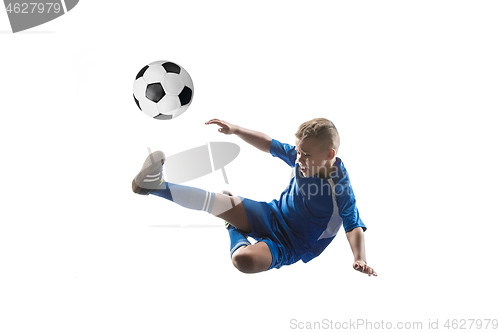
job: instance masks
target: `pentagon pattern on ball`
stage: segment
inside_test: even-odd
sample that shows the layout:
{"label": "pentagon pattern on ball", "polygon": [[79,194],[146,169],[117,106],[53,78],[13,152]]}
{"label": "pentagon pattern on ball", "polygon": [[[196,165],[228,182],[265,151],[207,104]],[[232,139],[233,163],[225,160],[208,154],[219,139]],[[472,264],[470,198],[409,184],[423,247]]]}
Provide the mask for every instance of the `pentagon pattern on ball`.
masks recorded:
{"label": "pentagon pattern on ball", "polygon": [[181,70],[179,66],[178,65],[171,62],[166,62],[162,64],[162,65],[167,73],[171,73],[180,74],[180,70]]}
{"label": "pentagon pattern on ball", "polygon": [[186,85],[179,95],[180,101],[181,101],[181,105],[183,106],[189,103],[190,103],[192,96],[192,90],[188,87]]}
{"label": "pentagon pattern on ball", "polygon": [[147,86],[146,91],[146,97],[152,101],[157,103],[158,102],[165,96],[165,92],[163,88],[162,87],[161,83],[152,83]]}
{"label": "pentagon pattern on ball", "polygon": [[137,79],[143,76],[145,71],[150,67],[148,66],[146,66],[142,68],[137,75],[136,78]]}
{"label": "pentagon pattern on ball", "polygon": [[156,119],[172,119],[182,114],[189,106],[192,101],[194,89],[192,79],[186,70],[180,66],[172,62],[164,61],[156,61],[142,68],[137,75],[134,83],[133,90],[134,100],[136,104],[145,114]]}

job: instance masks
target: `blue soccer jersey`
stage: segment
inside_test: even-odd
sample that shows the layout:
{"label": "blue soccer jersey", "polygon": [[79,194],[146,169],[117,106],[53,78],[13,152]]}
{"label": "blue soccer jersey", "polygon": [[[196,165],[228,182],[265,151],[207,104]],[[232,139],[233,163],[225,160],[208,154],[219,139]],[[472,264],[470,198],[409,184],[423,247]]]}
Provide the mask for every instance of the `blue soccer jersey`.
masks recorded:
{"label": "blue soccer jersey", "polygon": [[346,232],[358,227],[366,228],[359,215],[354,194],[350,182],[348,174],[341,159],[336,158],[336,170],[332,173],[330,178],[322,179],[316,176],[310,177],[304,177],[301,172],[299,166],[296,162],[297,153],[294,146],[273,140],[269,151],[272,155],[281,159],[294,169],[294,176],[291,180],[288,187],[282,193],[279,200],[274,200],[268,203],[272,211],[278,220],[281,231],[288,239],[295,253],[303,262],[307,262],[321,254],[334,238],[342,225]]}

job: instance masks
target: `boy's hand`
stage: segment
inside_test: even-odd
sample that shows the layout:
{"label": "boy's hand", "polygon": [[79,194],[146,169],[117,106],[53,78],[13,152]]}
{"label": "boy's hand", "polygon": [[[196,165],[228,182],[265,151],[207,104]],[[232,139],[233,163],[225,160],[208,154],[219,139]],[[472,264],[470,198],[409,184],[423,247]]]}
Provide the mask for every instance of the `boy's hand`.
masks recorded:
{"label": "boy's hand", "polygon": [[363,261],[359,260],[358,260],[354,262],[353,267],[356,270],[369,275],[370,276],[372,275],[377,276],[377,273]]}
{"label": "boy's hand", "polygon": [[229,123],[218,119],[213,119],[206,122],[205,125],[215,124],[221,127],[217,130],[220,132],[227,135],[234,134],[246,142],[259,149],[269,154],[272,141],[270,137],[260,132],[255,131],[251,130],[235,125]]}
{"label": "boy's hand", "polygon": [[218,131],[227,135],[234,134],[235,134],[239,126],[228,123],[228,122],[217,119],[213,119],[211,120],[210,120],[205,123],[206,125],[213,124],[219,125],[220,127],[218,130]]}

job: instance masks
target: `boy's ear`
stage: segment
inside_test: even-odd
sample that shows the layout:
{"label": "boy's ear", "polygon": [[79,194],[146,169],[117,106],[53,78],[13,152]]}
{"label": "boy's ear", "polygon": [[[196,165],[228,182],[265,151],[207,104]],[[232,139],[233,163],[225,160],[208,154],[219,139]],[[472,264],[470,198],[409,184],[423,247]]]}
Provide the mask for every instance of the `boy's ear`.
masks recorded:
{"label": "boy's ear", "polygon": [[329,160],[331,160],[335,158],[336,157],[336,153],[334,149],[332,147],[329,151],[328,161]]}

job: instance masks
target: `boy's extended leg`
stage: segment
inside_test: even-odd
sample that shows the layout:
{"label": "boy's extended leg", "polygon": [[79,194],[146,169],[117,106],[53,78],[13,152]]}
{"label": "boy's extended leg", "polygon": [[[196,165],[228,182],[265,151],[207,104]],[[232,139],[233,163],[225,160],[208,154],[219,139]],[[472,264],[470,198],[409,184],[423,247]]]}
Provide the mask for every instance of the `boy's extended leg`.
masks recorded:
{"label": "boy's extended leg", "polygon": [[251,228],[248,222],[247,215],[241,198],[237,196],[228,195],[223,193],[215,193],[215,197],[214,204],[211,214],[222,219],[226,221],[233,226],[242,231],[246,233],[251,233]]}

